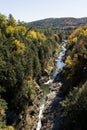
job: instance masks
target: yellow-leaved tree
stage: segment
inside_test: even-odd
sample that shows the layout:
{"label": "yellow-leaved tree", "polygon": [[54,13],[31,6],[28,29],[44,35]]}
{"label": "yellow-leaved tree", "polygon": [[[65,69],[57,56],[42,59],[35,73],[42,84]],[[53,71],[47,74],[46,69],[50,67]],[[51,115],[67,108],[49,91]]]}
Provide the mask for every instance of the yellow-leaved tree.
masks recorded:
{"label": "yellow-leaved tree", "polygon": [[14,40],[14,45],[15,43],[16,48],[15,52],[18,54],[23,54],[25,49],[25,44],[21,42],[18,40]]}

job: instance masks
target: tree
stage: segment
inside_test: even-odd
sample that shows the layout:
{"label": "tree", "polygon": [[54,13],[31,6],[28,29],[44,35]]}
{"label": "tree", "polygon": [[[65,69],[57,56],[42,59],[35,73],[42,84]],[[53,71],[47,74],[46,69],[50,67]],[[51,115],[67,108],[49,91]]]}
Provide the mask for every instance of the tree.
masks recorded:
{"label": "tree", "polygon": [[[67,121],[65,121],[69,124],[66,125],[66,130],[70,129],[74,130],[75,128],[75,127],[80,129],[78,130],[85,130],[86,123],[87,117],[87,99],[86,101],[87,97],[87,81],[81,86],[83,87],[77,88],[76,87],[73,89],[74,90],[70,92],[67,98],[63,101],[60,103],[62,104],[63,116]],[[73,128],[71,128],[72,126],[73,123]]]}
{"label": "tree", "polygon": [[12,14],[9,14],[8,21],[8,25],[11,26],[16,26],[16,20],[13,18]]}

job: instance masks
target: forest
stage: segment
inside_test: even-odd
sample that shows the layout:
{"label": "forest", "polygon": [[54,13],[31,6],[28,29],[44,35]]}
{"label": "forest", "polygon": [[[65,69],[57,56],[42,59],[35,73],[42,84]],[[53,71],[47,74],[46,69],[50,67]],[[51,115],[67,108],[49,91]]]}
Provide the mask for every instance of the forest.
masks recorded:
{"label": "forest", "polygon": [[64,117],[64,124],[63,124],[65,128],[64,130],[78,130],[76,129],[82,130],[86,130],[87,110],[87,26],[85,25],[86,26],[81,26],[79,27],[74,31],[71,34],[68,39],[68,43],[67,47],[66,58],[65,63],[66,61],[66,67],[63,73],[65,74],[66,79],[63,86],[61,90],[65,96],[65,100],[64,100],[61,102],[63,114],[62,116]]}
{"label": "forest", "polygon": [[[23,114],[30,105],[30,108],[33,104],[33,102],[37,95],[40,88],[38,84],[36,82],[36,78],[41,75],[45,72],[49,72],[50,73],[52,69],[53,52],[56,52],[60,47],[59,43],[60,41],[59,37],[57,33],[50,30],[41,31],[31,28],[29,28],[21,22],[16,22],[11,13],[7,19],[4,15],[0,14],[0,129],[3,130],[16,129],[14,128],[19,129],[19,124]],[[24,116],[22,120],[25,120]],[[26,129],[30,129],[32,128],[28,128]]]}
{"label": "forest", "polygon": [[[70,30],[66,28],[61,29],[55,28],[57,29],[49,28],[40,28],[30,27],[25,23],[15,20],[13,16],[10,13],[7,19],[6,15],[0,14],[0,130],[36,130],[32,128],[37,120],[38,111],[36,110],[39,105],[41,86],[37,83],[37,78],[43,75],[50,75],[52,72],[55,65],[54,61],[59,52],[61,47],[62,41],[66,38],[67,41],[65,58],[64,58],[66,65],[63,70],[64,80],[62,87],[60,89],[60,93],[64,98],[64,100],[60,102],[61,106],[62,114],[61,116],[63,120],[62,128],[59,130],[86,130],[87,112],[87,25],[83,25],[78,27],[76,27]],[[28,119],[26,118],[28,114]]]}

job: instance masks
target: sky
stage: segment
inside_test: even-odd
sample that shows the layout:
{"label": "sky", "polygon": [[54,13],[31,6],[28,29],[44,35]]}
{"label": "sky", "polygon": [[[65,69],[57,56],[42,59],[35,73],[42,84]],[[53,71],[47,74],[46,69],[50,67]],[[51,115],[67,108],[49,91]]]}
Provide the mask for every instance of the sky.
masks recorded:
{"label": "sky", "polygon": [[87,0],[0,0],[0,13],[3,14],[8,17],[9,14],[12,14],[15,19],[18,20],[28,22],[34,21],[47,18],[52,18],[69,17],[73,17],[78,18],[83,17],[87,17]]}

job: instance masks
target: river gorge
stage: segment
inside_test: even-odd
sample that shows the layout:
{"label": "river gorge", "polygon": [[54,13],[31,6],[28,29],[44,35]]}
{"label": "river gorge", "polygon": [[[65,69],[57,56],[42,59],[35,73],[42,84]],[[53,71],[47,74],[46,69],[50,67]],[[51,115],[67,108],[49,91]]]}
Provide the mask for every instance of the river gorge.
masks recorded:
{"label": "river gorge", "polygon": [[[58,57],[55,61],[56,61],[56,68],[53,72],[52,78],[51,76],[48,81],[44,83],[43,91],[43,95],[40,102],[39,114],[38,118],[38,122],[36,130],[47,130],[45,129],[50,130],[58,130],[60,119],[60,107],[59,103],[62,99],[61,97],[57,96],[59,89],[60,88],[62,84],[61,81],[63,78],[63,76],[61,76],[61,72],[63,68],[65,65],[65,63],[63,61],[64,55],[65,57],[66,46],[66,42],[67,41],[63,42],[61,49],[61,50]],[[56,123],[55,123],[56,125],[54,126],[54,119]]]}

